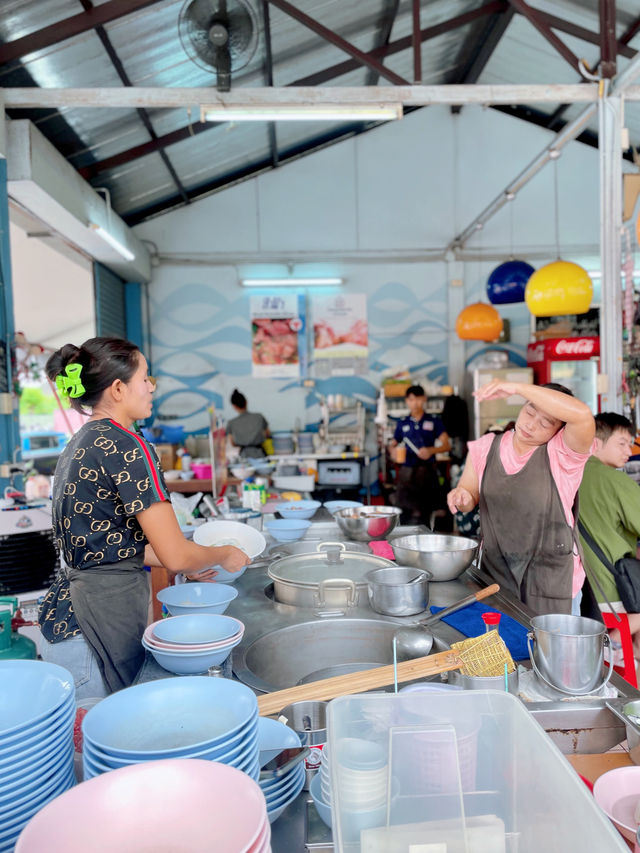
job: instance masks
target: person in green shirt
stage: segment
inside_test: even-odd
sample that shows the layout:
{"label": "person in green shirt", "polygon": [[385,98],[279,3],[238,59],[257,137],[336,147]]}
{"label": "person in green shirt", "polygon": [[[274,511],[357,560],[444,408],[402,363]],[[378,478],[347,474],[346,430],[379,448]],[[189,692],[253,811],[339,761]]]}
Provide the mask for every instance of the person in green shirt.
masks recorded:
{"label": "person in green shirt", "polygon": [[[627,555],[636,556],[640,527],[640,486],[621,470],[631,455],[635,432],[631,421],[618,413],[604,412],[595,417],[596,426],[595,449],[586,464],[579,490],[579,518],[586,530],[612,563]],[[609,606],[603,598],[603,593],[617,612],[625,612],[612,574],[593,552],[581,535],[581,541],[589,568],[601,586],[602,592],[595,583],[592,590],[602,611],[609,612]],[[640,614],[629,614],[629,624],[634,643],[634,653],[637,658],[640,654]],[[620,642],[619,632],[615,629],[610,633],[613,643]]]}

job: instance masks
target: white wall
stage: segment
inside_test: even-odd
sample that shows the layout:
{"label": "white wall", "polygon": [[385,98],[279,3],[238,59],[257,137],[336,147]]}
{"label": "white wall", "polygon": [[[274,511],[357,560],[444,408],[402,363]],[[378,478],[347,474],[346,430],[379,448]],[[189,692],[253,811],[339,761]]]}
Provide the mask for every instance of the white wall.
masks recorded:
{"label": "white wall", "polygon": [[[293,381],[249,379],[251,370],[248,295],[239,285],[241,275],[284,275],[292,262],[295,273],[337,274],[345,277],[345,292],[367,293],[370,336],[369,376],[363,378],[332,379],[315,385],[320,393],[350,393],[373,401],[382,368],[404,364],[438,382],[448,382],[447,339],[454,331],[456,316],[448,316],[448,272],[443,249],[522,169],[553,137],[549,132],[487,108],[467,107],[458,116],[435,106],[333,146],[138,226],[137,235],[158,245],[160,265],[154,268],[151,288],[154,371],[158,374],[162,414],[188,414],[183,422],[188,429],[204,428],[206,405],[212,401],[229,415],[228,393],[237,386],[247,394],[251,408],[263,411],[274,429],[289,429],[297,415],[303,424],[317,419],[314,394]],[[553,168],[551,164],[467,244],[470,257],[462,266],[465,303],[486,299],[484,288],[490,270],[513,253],[537,266],[556,258]],[[599,254],[598,151],[574,142],[565,148],[558,164],[560,242],[563,256],[573,259]],[[529,338],[530,315],[523,304],[499,309],[512,321],[512,357],[522,357]],[[484,346],[467,346],[467,360]]]}
{"label": "white wall", "polygon": [[22,331],[30,342],[42,344],[46,347],[56,348],[68,342],[79,344],[95,334],[95,318],[92,264],[79,255],[75,261],[50,247],[45,240],[28,236],[26,232],[12,222],[10,230],[14,313],[16,331]]}

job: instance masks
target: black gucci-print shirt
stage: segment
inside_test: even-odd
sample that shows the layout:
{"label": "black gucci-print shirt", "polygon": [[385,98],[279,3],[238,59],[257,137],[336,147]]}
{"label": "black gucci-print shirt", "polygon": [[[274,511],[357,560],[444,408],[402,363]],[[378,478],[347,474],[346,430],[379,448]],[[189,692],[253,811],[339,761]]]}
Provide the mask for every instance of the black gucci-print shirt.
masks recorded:
{"label": "black gucci-print shirt", "polygon": [[137,556],[143,552],[147,540],[135,516],[156,502],[169,500],[168,492],[155,452],[142,436],[110,419],[87,422],[73,437],[61,455],[55,471],[53,490],[53,531],[62,556],[69,567],[80,569],[99,567]]}
{"label": "black gucci-print shirt", "polygon": [[[142,554],[147,541],[135,515],[158,501],[168,500],[168,493],[155,452],[138,433],[126,429],[113,420],[104,419],[86,423],[71,440],[61,455],[56,468],[53,490],[53,529],[62,557],[68,566],[78,569],[106,566]],[[59,575],[45,597],[39,613],[39,621],[44,638],[52,644],[73,637],[80,633],[71,600],[69,581],[63,575]]]}

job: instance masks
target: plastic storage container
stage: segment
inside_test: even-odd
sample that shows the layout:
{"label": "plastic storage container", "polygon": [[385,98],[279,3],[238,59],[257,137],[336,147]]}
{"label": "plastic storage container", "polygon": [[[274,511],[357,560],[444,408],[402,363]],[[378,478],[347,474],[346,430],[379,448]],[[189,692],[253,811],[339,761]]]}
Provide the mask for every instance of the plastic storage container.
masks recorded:
{"label": "plastic storage container", "polygon": [[328,749],[337,759],[330,762],[333,809],[333,836],[336,853],[405,853],[409,850],[445,850],[449,853],[467,853],[472,850],[487,853],[581,853],[588,851],[628,851],[625,843],[595,803],[586,786],[518,699],[504,692],[474,691],[439,692],[376,693],[342,697],[331,701],[328,710]]}

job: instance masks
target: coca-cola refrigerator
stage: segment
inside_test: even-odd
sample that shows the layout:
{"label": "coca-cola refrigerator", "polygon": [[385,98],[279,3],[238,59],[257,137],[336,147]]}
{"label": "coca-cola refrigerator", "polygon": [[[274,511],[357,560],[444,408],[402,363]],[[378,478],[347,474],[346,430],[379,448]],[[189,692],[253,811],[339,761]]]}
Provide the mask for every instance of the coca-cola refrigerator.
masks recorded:
{"label": "coca-cola refrigerator", "polygon": [[533,368],[536,385],[555,381],[571,389],[576,397],[586,403],[595,415],[599,410],[599,402],[597,380],[599,369],[599,337],[570,337],[548,339],[529,344],[527,350],[527,364]]}

